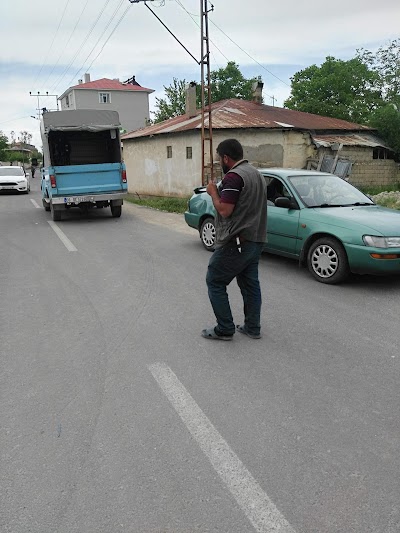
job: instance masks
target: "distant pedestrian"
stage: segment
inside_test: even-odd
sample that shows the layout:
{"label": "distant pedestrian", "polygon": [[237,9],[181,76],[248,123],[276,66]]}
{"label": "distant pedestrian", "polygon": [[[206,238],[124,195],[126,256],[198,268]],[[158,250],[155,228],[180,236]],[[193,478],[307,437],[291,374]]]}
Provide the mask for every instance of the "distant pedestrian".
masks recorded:
{"label": "distant pedestrian", "polygon": [[[218,325],[202,330],[202,337],[214,340],[231,340],[236,330],[255,339],[261,338],[260,327],[261,293],[258,275],[259,260],[266,239],[267,189],[265,180],[256,168],[243,159],[243,147],[237,139],[228,139],[218,144],[217,151],[222,169],[225,175],[219,187],[212,183],[207,184],[207,192],[211,196],[216,212],[216,239],[215,250],[209,262],[206,280],[211,303]],[[242,294],[244,305],[244,323],[235,327],[226,288],[235,277]]]}

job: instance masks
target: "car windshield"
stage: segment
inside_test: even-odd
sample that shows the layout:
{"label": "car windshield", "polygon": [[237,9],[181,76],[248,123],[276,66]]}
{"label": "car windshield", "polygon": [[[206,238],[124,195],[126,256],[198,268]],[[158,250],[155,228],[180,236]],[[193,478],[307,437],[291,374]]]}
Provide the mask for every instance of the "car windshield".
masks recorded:
{"label": "car windshield", "polygon": [[316,174],[314,175],[302,175],[290,177],[289,180],[300,197],[306,207],[329,207],[342,206],[365,205],[374,205],[373,201],[353,186],[338,176],[322,174],[320,175]]}
{"label": "car windshield", "polygon": [[0,167],[0,176],[19,176],[24,175],[23,169],[19,167],[9,168],[4,168]]}

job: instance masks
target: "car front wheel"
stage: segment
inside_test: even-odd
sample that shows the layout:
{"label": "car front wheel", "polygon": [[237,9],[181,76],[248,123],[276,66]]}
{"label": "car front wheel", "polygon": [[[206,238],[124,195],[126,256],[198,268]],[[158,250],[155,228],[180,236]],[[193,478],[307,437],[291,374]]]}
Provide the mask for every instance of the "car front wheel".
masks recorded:
{"label": "car front wheel", "polygon": [[334,284],[339,283],[348,277],[350,271],[346,253],[342,244],[335,239],[327,236],[317,239],[310,247],[307,258],[307,265],[310,272],[317,281],[327,284]]}
{"label": "car front wheel", "polygon": [[201,241],[204,247],[209,251],[213,251],[215,246],[215,223],[213,218],[209,217],[202,222],[200,230],[200,235]]}

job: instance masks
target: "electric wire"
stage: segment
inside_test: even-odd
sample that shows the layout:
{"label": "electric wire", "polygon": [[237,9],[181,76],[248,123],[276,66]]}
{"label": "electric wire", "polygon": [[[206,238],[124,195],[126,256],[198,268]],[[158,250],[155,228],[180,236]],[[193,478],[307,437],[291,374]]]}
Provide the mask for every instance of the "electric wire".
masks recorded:
{"label": "electric wire", "polygon": [[90,0],[86,0],[86,2],[80,14],[70,35],[67,41],[63,46],[56,62],[53,66],[53,67],[51,71],[44,82],[43,81],[42,86],[45,86],[52,75],[55,69],[64,53],[64,51],[67,47],[71,40],[81,19],[84,12]]}
{"label": "electric wire", "polygon": [[33,86],[39,78],[42,71],[45,65],[50,52],[52,51],[52,48],[55,40],[57,36],[62,22],[64,18],[65,13],[70,2],[70,0],[67,0],[55,33],[48,49],[44,60],[39,72],[33,82],[32,85]]}
{"label": "electric wire", "polygon": [[60,77],[56,80],[51,89],[51,93],[60,85],[62,81],[65,77],[76,59],[81,51],[88,40],[93,31],[105,10],[110,1],[111,0],[105,0],[105,2],[100,10],[98,15],[96,19],[93,23],[89,31],[79,46],[76,52],[70,62],[64,70]]}
{"label": "electric wire", "polygon": [[290,85],[267,69],[265,66],[260,63],[255,59],[239,45],[228,35],[217,25],[210,19],[210,22],[220,31],[236,46],[251,59],[258,65],[266,71],[272,76],[288,87],[290,87]]}
{"label": "electric wire", "polygon": [[[200,25],[192,18],[196,15],[191,14],[184,6],[181,2],[180,0],[175,0],[178,5],[187,13],[196,25],[200,28]],[[215,43],[215,42],[210,39],[209,38],[210,41],[213,45],[229,63],[230,59],[220,50]],[[246,52],[242,50],[244,52],[254,61],[268,72],[275,77],[272,73],[267,70],[264,66],[259,63]],[[215,27],[216,27],[230,39],[234,44],[240,48],[239,45],[238,45],[217,26],[213,23]],[[269,98],[274,99],[274,96],[265,93]],[[280,81],[284,82],[278,78],[276,78]],[[212,22],[211,19],[210,22]]]}
{"label": "electric wire", "polygon": [[81,67],[77,71],[71,79],[72,80],[68,83],[68,87],[84,68],[88,71],[103,50],[105,46],[117,27],[124,17],[127,11],[129,10],[130,6],[126,8],[122,16],[103,45],[99,53],[89,66],[85,67],[86,62],[97,46],[104,35],[105,32],[108,28],[114,19],[118,11],[125,0],[121,0],[117,7],[114,11],[112,15],[102,33],[89,53],[85,59]]}
{"label": "electric wire", "polygon": [[116,30],[123,19],[130,8],[130,6],[128,6],[116,24],[100,50],[96,57],[95,57],[87,68],[89,71],[91,67],[100,55],[108,42]]}

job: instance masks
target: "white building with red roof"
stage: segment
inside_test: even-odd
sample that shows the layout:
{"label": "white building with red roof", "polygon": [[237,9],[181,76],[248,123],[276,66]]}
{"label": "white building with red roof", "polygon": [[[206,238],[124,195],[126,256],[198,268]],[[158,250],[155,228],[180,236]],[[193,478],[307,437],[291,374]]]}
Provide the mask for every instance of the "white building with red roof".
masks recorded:
{"label": "white building with red roof", "polygon": [[117,79],[110,79],[104,78],[97,80],[90,81],[90,74],[86,73],[83,81],[80,79],[78,84],[67,89],[59,98],[62,110],[91,109],[113,110],[118,111],[122,129],[129,132],[145,127],[148,123],[150,115],[149,108],[149,96],[154,90],[142,86],[136,81],[134,76],[123,82]]}

